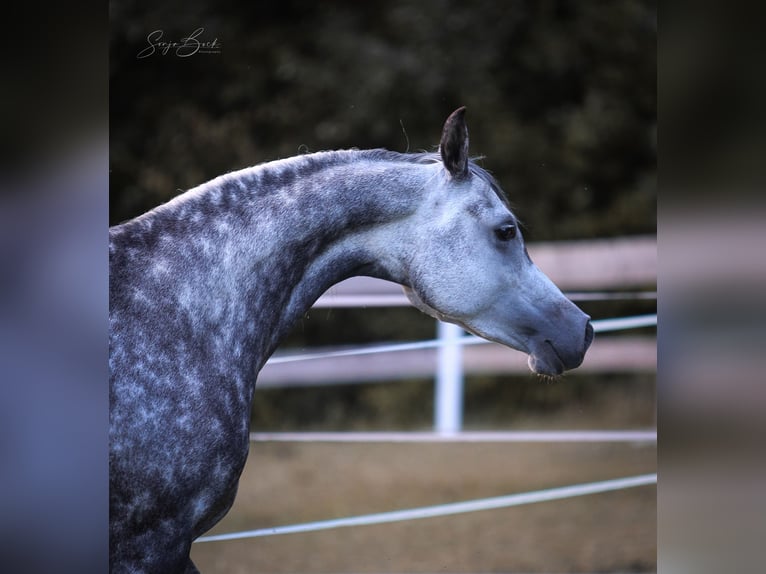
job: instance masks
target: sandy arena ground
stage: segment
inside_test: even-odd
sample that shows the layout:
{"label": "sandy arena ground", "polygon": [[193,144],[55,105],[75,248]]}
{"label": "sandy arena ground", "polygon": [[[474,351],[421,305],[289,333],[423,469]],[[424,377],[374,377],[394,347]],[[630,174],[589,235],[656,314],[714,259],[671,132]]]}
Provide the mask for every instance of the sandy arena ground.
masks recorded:
{"label": "sandy arena ground", "polygon": [[[656,572],[656,486],[652,485],[558,501],[406,522],[240,540],[193,544],[192,558],[204,574],[307,573],[464,573],[513,572],[517,573]],[[346,444],[257,443],[252,446],[235,505],[226,518],[209,533],[221,533],[446,503],[656,472],[656,445],[650,444]]]}

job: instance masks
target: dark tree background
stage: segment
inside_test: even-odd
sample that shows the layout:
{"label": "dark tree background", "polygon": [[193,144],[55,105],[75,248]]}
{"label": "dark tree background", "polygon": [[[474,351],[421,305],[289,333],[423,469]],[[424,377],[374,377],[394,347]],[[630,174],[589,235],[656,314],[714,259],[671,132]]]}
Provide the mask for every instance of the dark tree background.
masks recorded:
{"label": "dark tree background", "polygon": [[[446,115],[460,105],[467,105],[472,153],[499,179],[524,223],[527,240],[557,240],[655,233],[656,225],[656,7],[652,0],[585,2],[556,0],[458,1],[370,0],[363,2],[282,0],[273,2],[194,1],[153,3],[125,0],[110,3],[110,224],[122,222],[222,173],[274,159],[322,149],[383,147],[400,151],[434,150]],[[296,345],[433,336],[433,327],[407,308],[383,313],[339,311],[324,315],[322,321],[304,321],[290,341]],[[163,41],[178,41],[203,27],[199,40],[219,42],[220,52],[180,58],[174,49],[138,59],[151,32],[161,29]],[[349,396],[365,391],[342,390]]]}

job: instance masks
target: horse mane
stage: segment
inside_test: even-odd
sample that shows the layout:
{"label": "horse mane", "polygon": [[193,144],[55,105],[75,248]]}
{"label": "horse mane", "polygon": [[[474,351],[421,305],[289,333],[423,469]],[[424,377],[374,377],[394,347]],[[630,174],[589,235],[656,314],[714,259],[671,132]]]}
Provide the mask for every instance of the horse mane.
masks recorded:
{"label": "horse mane", "polygon": [[[264,172],[274,169],[284,170],[289,169],[298,175],[305,176],[330,166],[350,163],[361,160],[388,162],[401,162],[415,164],[428,164],[443,163],[440,154],[436,152],[427,152],[407,153],[392,151],[382,148],[362,150],[352,148],[344,150],[320,151],[294,156],[289,158],[262,163],[247,169],[253,170],[257,172]],[[469,160],[469,169],[472,174],[480,178],[495,189],[503,193],[498,183],[491,173],[476,163],[485,156],[480,156]]]}
{"label": "horse mane", "polygon": [[[135,220],[142,220],[153,217],[152,212],[173,212],[183,208],[193,197],[214,189],[217,194],[225,197],[230,191],[237,195],[243,186],[253,190],[259,195],[266,195],[274,189],[332,166],[345,165],[360,161],[419,164],[425,165],[443,163],[439,152],[402,153],[381,148],[364,150],[353,149],[314,152],[266,162],[238,170],[223,174],[171,198],[164,204],[149,212],[135,218]],[[487,183],[504,204],[511,209],[510,201],[496,180],[488,171],[477,164],[479,158],[469,159],[469,169],[472,174]]]}
{"label": "horse mane", "polygon": [[[378,149],[359,151],[359,156],[371,160],[412,163],[417,164],[428,164],[443,163],[441,156],[438,152],[428,152],[404,153],[392,151],[381,148]],[[489,185],[503,203],[510,207],[510,203],[506,194],[492,174],[484,168],[478,165],[477,161],[483,159],[484,155],[469,159],[468,163],[471,174],[479,178]]]}

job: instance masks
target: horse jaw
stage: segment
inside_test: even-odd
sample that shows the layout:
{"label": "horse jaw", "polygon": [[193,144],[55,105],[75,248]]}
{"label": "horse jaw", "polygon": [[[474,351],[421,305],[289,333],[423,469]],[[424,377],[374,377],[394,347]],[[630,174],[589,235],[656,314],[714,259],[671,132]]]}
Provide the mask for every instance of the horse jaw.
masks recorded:
{"label": "horse jaw", "polygon": [[415,290],[407,286],[403,286],[404,293],[415,308],[428,315],[438,320],[445,322],[451,322],[455,323],[455,321],[451,320],[444,314],[425,303]]}
{"label": "horse jaw", "polygon": [[[504,338],[500,338],[480,331],[465,324],[464,322],[443,313],[426,303],[415,290],[407,286],[403,286],[403,290],[413,306],[422,312],[440,321],[455,324],[476,335],[485,339],[499,343],[522,352],[528,353],[527,348],[516,341],[511,342]],[[563,364],[554,351],[553,354],[558,361],[558,365],[552,368],[551,364],[557,364],[551,360],[550,353],[546,353],[544,359],[539,353],[534,356],[529,352],[528,365],[532,371],[538,374],[553,375],[560,374],[563,370]]]}
{"label": "horse jaw", "polygon": [[537,337],[532,337],[524,341],[516,339],[510,340],[507,334],[500,335],[482,331],[455,318],[448,316],[427,304],[416,291],[409,287],[403,285],[403,290],[410,301],[417,309],[432,317],[441,321],[453,323],[478,336],[528,354],[528,365],[531,371],[537,374],[549,377],[557,377],[567,370],[574,369],[580,365],[586,352],[593,340],[594,331],[586,317],[582,351],[579,357],[571,357],[563,358],[550,340]]}

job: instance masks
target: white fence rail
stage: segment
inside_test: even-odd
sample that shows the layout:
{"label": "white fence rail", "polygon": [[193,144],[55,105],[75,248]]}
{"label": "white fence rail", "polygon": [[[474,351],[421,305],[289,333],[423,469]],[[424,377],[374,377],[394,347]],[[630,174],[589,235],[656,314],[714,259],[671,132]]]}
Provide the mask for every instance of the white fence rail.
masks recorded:
{"label": "white fence rail", "polygon": [[[390,380],[433,377],[437,360],[436,348],[441,344],[438,338],[430,341],[381,345],[351,349],[325,349],[306,354],[277,356],[265,366],[259,375],[258,389],[292,386],[318,386],[332,384],[352,384]],[[656,368],[656,338],[652,336],[623,336],[618,338],[597,337],[578,371],[582,373],[605,372],[653,372]],[[529,373],[525,355],[497,344],[461,336],[462,350],[463,373],[469,375]],[[397,353],[393,361],[392,353]]]}
{"label": "white fence rail", "polygon": [[481,499],[357,516],[305,523],[205,536],[198,538],[195,542],[207,542],[310,532],[347,527],[355,527],[453,515],[486,510],[498,509],[546,501],[550,501],[649,485],[657,484],[657,474],[647,474],[597,482],[572,485],[542,490]]}
{"label": "white fence rail", "polygon": [[565,443],[569,442],[586,443],[651,443],[657,441],[657,432],[653,430],[567,430],[563,431],[464,431],[452,434],[433,432],[387,432],[383,431],[367,432],[252,432],[249,439],[253,442],[300,442],[323,443],[418,443],[422,444],[433,443]]}

